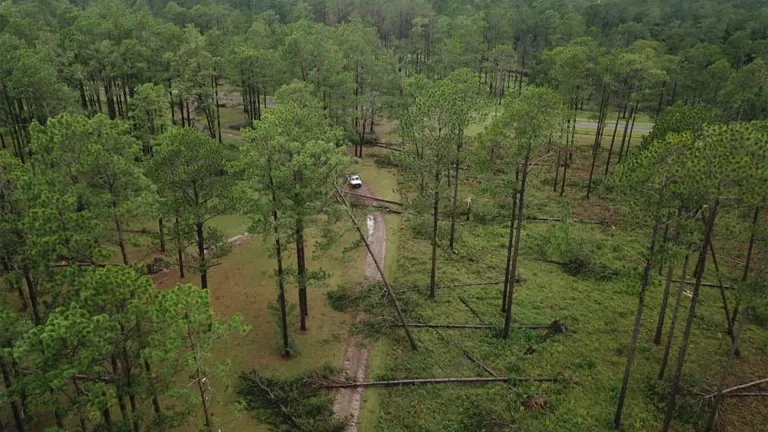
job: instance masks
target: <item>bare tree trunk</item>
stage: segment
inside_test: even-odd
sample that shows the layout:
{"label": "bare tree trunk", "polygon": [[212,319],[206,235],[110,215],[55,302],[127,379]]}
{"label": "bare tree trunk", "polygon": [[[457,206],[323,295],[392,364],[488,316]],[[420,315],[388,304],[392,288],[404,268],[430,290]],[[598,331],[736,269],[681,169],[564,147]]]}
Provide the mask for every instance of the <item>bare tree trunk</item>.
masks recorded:
{"label": "bare tree trunk", "polygon": [[665,286],[662,299],[656,330],[654,337],[654,344],[658,346],[661,342],[666,314],[667,311],[671,285],[673,277],[674,268],[671,264],[667,270],[665,282]]}
{"label": "bare tree trunk", "polygon": [[[517,208],[518,195],[518,191],[514,189],[513,196],[513,201],[510,222],[510,226],[507,250],[507,256],[505,270],[505,276],[503,288],[503,295],[501,312],[506,312],[508,291],[511,278],[516,278],[516,275],[510,276],[512,256],[513,254],[513,247],[515,235],[515,224]],[[518,174],[519,170],[515,173]]]}
{"label": "bare tree trunk", "polygon": [[624,154],[625,145],[631,119],[633,113],[635,108],[634,104],[630,111],[630,115],[626,116],[624,130],[618,156],[618,164],[622,161]]}
{"label": "bare tree trunk", "polygon": [[303,221],[299,218],[296,222],[295,233],[296,250],[297,254],[297,262],[299,289],[300,326],[302,331],[306,331],[306,317],[308,316],[307,305],[307,281],[305,255],[304,228]]}
{"label": "bare tree trunk", "polygon": [[[756,234],[756,228],[760,213],[761,210],[759,206],[756,206],[754,212],[751,226],[750,235],[744,269],[742,276],[742,282],[746,282],[749,276],[750,269],[754,246]],[[732,324],[736,322],[739,312],[739,307],[738,305],[734,308],[733,315],[731,320]]]}
{"label": "bare tree trunk", "polygon": [[[566,182],[567,170],[569,166],[572,161],[571,149],[573,146],[575,134],[576,126],[576,105],[574,102],[573,116],[571,126],[570,144],[566,142],[565,155],[564,159],[563,172],[561,181],[560,196],[563,197],[564,195]],[[566,136],[566,140],[569,138]]]}
{"label": "bare tree trunk", "polygon": [[32,309],[33,317],[33,321],[36,326],[40,325],[42,322],[40,313],[38,300],[37,289],[36,285],[32,277],[30,267],[26,264],[24,264],[23,269],[23,274],[27,285],[30,302]]}
{"label": "bare tree trunk", "polygon": [[165,253],[166,251],[165,237],[164,224],[164,220],[161,216],[158,220],[160,251],[161,253]]}
{"label": "bare tree trunk", "polygon": [[621,390],[614,419],[614,426],[617,428],[621,427],[622,416],[628,388],[632,365],[634,363],[637,351],[637,344],[642,323],[642,317],[644,310],[645,300],[647,289],[650,283],[652,265],[656,250],[656,244],[660,225],[658,219],[654,224],[652,232],[648,256],[643,273],[642,281],[631,340],[624,371]]}
{"label": "bare tree trunk", "polygon": [[517,222],[514,249],[509,272],[511,276],[509,277],[508,290],[506,301],[505,321],[503,335],[503,339],[508,339],[510,334],[512,315],[512,306],[516,279],[520,245],[521,240],[522,226],[524,219],[524,205],[525,191],[527,180],[531,149],[529,147],[526,153],[523,164],[521,168],[521,181],[519,193],[517,213]]}
{"label": "bare tree trunk", "polygon": [[200,274],[201,282],[201,289],[208,289],[208,265],[206,256],[204,234],[203,226],[203,222],[199,221],[195,223],[196,229],[197,240],[198,256],[198,262]]}
{"label": "bare tree trunk", "polygon": [[[114,218],[115,223],[118,234],[119,245],[121,253],[122,259],[124,265],[128,266],[129,264],[126,245],[125,235],[122,224],[120,220],[116,214]],[[114,201],[112,204],[114,210],[117,211],[117,205]]]}
{"label": "bare tree trunk", "polygon": [[[16,277],[10,277],[6,279],[11,288],[17,291],[20,303],[20,312],[26,312],[29,306],[23,288],[22,284]],[[9,275],[12,271],[11,262],[7,259],[0,260],[2,264],[3,270],[6,275]]]}
{"label": "bare tree trunk", "polygon": [[[116,395],[118,400],[119,409],[121,414],[122,419],[128,422],[130,417],[129,416],[126,403],[125,402],[125,386],[123,381],[124,377],[123,376],[123,380],[117,379],[115,382],[116,391]],[[112,372],[115,377],[120,376],[120,371],[116,355],[114,354],[110,355],[110,360],[112,368]]]}
{"label": "bare tree trunk", "polygon": [[636,119],[637,115],[637,111],[636,106],[633,111],[632,120],[629,133],[628,139],[626,144],[625,157],[629,157],[629,152],[631,144],[631,141],[634,129]]}
{"label": "bare tree trunk", "polygon": [[213,432],[215,427],[213,421],[207,394],[208,386],[205,384],[206,378],[203,374],[202,367],[202,363],[199,346],[192,333],[191,327],[187,323],[187,332],[190,343],[190,348],[194,351],[195,369],[195,380],[197,384],[205,421],[205,428],[206,432]]}
{"label": "bare tree trunk", "polygon": [[[727,296],[721,275],[720,270],[716,256],[713,241],[711,241],[709,246],[712,257],[713,265],[714,265],[717,277],[719,290],[720,293],[727,324],[727,333],[730,337],[732,341],[734,337],[730,310]],[[736,354],[739,355],[738,349]]]}
{"label": "bare tree trunk", "polygon": [[688,245],[682,269],[682,275],[681,280],[678,285],[675,302],[673,309],[673,313],[662,360],[659,373],[657,377],[658,380],[663,380],[668,362],[678,318],[685,285],[684,281],[687,275],[690,257],[690,245]]}
{"label": "bare tree trunk", "polygon": [[517,278],[517,275],[512,273],[511,267],[512,263],[513,248],[515,237],[515,223],[517,216],[517,209],[519,192],[516,188],[513,193],[513,202],[510,223],[510,228],[507,251],[507,257],[505,269],[505,276],[503,289],[502,308],[502,312],[506,312],[509,292],[509,287],[512,280]]}
{"label": "bare tree trunk", "polygon": [[592,160],[587,189],[586,198],[589,199],[591,192],[594,170],[602,139],[602,129],[604,126],[607,103],[607,98],[605,94],[605,84],[602,89],[603,94],[600,107],[598,124],[592,154]]}
{"label": "bare tree trunk", "polygon": [[734,335],[718,386],[717,394],[714,399],[714,403],[704,432],[711,432],[714,428],[719,408],[723,398],[723,392],[725,389],[727,384],[727,380],[734,360],[737,355],[738,348],[742,332],[746,324],[747,318],[747,314],[743,314],[741,326],[734,322]]}
{"label": "bare tree trunk", "polygon": [[221,120],[219,104],[218,85],[217,79],[214,76],[213,80],[214,92],[214,104],[216,112],[218,142],[222,144],[222,139]]}
{"label": "bare tree trunk", "polygon": [[700,294],[701,285],[706,265],[707,256],[713,233],[719,205],[719,198],[714,200],[708,219],[706,230],[697,265],[696,283],[693,291],[689,313],[678,356],[678,361],[675,374],[670,391],[664,422],[661,431],[665,432],[669,431],[673,418],[676,405],[676,400],[684,367],[697,305]]}
{"label": "bare tree trunk", "polygon": [[287,309],[285,290],[285,272],[283,266],[283,261],[281,239],[279,229],[279,218],[277,210],[277,203],[275,187],[271,172],[271,166],[270,164],[269,181],[269,185],[272,197],[272,211],[273,227],[275,238],[275,251],[277,264],[278,284],[279,293],[278,294],[278,300],[281,316],[281,331],[283,342],[283,355],[287,358],[291,358],[290,344],[288,334]]}
{"label": "bare tree trunk", "polygon": [[619,123],[621,116],[621,107],[619,107],[613,132],[610,147],[608,153],[608,158],[606,164],[604,175],[608,175],[610,165],[612,157],[613,150],[617,133]]}
{"label": "bare tree trunk", "polygon": [[449,247],[454,251],[455,241],[455,229],[457,213],[456,212],[458,196],[460,163],[459,156],[462,147],[463,133],[462,133],[457,146],[457,151],[454,169],[454,185],[451,218],[451,224],[449,240]]}
{"label": "bare tree trunk", "polygon": [[561,154],[562,150],[558,150],[556,161],[556,170],[553,187],[553,192],[557,192],[559,182],[560,166]]}
{"label": "bare tree trunk", "polygon": [[150,388],[152,392],[152,396],[153,408],[156,415],[162,414],[161,408],[157,394],[154,384],[154,378],[151,367],[150,363],[145,358],[144,363],[145,372],[147,373],[150,384]]}
{"label": "bare tree trunk", "polygon": [[[12,398],[10,402],[16,428],[17,432],[26,432],[26,420],[24,411],[18,399]],[[5,389],[9,390],[13,388],[14,386],[13,378],[9,366],[0,355],[0,370],[2,373]]]}
{"label": "bare tree trunk", "polygon": [[181,95],[179,95],[179,109],[181,124],[182,127],[185,127],[185,120],[184,107],[184,103],[183,99]]}
{"label": "bare tree trunk", "polygon": [[430,281],[430,287],[429,298],[435,298],[436,280],[436,267],[437,245],[438,224],[439,218],[439,201],[440,195],[439,191],[440,179],[440,169],[438,165],[435,170],[435,189],[434,194],[433,217],[432,251]]}

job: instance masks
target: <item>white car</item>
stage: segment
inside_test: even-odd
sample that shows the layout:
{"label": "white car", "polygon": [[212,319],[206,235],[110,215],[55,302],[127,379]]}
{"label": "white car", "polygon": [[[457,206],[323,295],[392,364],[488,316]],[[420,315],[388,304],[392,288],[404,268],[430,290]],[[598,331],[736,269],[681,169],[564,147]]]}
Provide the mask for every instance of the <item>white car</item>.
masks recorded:
{"label": "white car", "polygon": [[362,181],[359,175],[351,175],[348,182],[351,187],[356,188],[360,188],[362,185]]}

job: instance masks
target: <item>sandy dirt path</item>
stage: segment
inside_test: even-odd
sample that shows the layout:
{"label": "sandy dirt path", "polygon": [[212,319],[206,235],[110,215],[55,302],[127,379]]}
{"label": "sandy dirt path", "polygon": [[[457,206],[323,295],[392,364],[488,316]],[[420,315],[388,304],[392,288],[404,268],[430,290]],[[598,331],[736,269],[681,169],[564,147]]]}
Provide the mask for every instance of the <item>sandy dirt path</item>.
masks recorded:
{"label": "sandy dirt path", "polygon": [[[346,379],[361,382],[366,380],[369,363],[369,348],[367,342],[360,335],[355,335],[350,340],[346,350],[344,364],[344,374]],[[361,406],[365,388],[351,388],[349,389],[342,389],[337,393],[334,403],[334,411],[339,418],[349,417],[350,421],[346,432],[357,432],[359,428]],[[383,216],[379,213],[374,213],[366,216],[366,224],[368,232],[368,242],[377,261],[383,266],[386,252],[386,229]],[[381,280],[381,277],[371,256],[368,253],[365,265],[365,278],[367,282]],[[361,313],[357,318],[358,323],[365,319],[365,315]],[[370,196],[370,191],[364,187],[360,192]]]}

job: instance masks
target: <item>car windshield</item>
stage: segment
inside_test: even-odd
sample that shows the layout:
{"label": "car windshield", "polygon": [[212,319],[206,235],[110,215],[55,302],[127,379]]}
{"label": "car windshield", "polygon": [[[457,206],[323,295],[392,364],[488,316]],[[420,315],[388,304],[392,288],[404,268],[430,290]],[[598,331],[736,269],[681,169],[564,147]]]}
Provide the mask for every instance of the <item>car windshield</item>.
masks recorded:
{"label": "car windshield", "polygon": [[351,180],[354,181],[359,181],[360,179],[360,177],[356,175],[355,175],[351,177]]}

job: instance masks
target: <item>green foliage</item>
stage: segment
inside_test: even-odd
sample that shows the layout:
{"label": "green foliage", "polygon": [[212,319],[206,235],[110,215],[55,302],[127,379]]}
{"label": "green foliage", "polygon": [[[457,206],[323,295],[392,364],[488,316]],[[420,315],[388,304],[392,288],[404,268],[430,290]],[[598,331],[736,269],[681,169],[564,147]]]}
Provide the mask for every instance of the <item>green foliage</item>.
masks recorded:
{"label": "green foliage", "polygon": [[272,431],[341,432],[346,430],[348,420],[334,418],[333,398],[325,391],[319,388],[318,384],[328,380],[339,372],[332,367],[326,365],[300,375],[288,378],[266,376],[255,369],[240,375],[238,387],[238,392],[257,419],[271,426]]}
{"label": "green foliage", "polygon": [[154,145],[156,138],[170,126],[170,115],[165,90],[162,86],[151,84],[143,84],[136,89],[135,97],[129,101],[129,117],[132,123],[132,134],[143,144],[143,151],[145,155],[150,154]]}
{"label": "green foliage", "polygon": [[[198,246],[198,261],[197,270],[203,274],[229,252],[229,245],[221,232],[205,224],[211,219],[222,214],[233,213],[239,206],[238,197],[234,188],[236,179],[227,171],[229,161],[225,146],[206,136],[196,129],[186,128],[172,128],[158,138],[157,146],[146,170],[155,183],[162,200],[162,214],[174,219],[175,238],[179,245],[185,245],[194,234],[187,231],[195,227]],[[204,253],[200,254],[200,243],[203,243]]]}

